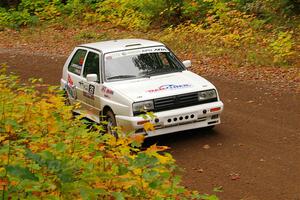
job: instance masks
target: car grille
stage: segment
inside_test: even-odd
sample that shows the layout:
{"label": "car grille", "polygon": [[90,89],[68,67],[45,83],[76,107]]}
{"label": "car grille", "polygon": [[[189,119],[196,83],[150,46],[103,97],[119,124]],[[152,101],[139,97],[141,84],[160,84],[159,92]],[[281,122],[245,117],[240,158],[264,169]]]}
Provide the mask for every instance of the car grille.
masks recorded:
{"label": "car grille", "polygon": [[191,106],[196,105],[213,102],[217,101],[217,98],[215,98],[203,101],[199,101],[198,98],[198,92],[193,92],[195,93],[190,93],[173,96],[166,97],[155,99],[154,100],[154,112],[169,110],[179,108]]}

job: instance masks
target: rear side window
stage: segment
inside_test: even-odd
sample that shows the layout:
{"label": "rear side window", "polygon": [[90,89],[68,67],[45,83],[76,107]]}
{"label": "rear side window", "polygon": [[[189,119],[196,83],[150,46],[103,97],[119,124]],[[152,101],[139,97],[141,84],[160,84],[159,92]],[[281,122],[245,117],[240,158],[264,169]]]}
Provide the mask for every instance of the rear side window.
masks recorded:
{"label": "rear side window", "polygon": [[86,53],[87,53],[87,51],[82,49],[79,49],[74,55],[68,67],[68,71],[78,75],[82,74],[81,73],[82,67]]}
{"label": "rear side window", "polygon": [[98,78],[99,81],[99,54],[91,52],[89,52],[86,59],[83,73],[83,77],[86,77],[87,74],[97,74]]}

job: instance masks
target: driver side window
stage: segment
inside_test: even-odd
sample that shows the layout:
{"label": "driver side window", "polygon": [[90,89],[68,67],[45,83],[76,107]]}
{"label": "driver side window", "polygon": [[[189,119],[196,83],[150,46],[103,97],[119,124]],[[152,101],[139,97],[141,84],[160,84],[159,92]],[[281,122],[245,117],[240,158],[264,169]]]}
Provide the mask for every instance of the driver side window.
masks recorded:
{"label": "driver side window", "polygon": [[89,52],[86,59],[83,72],[83,77],[85,77],[86,79],[87,74],[97,74],[98,80],[99,83],[99,67],[100,69],[99,62],[99,54],[93,52]]}

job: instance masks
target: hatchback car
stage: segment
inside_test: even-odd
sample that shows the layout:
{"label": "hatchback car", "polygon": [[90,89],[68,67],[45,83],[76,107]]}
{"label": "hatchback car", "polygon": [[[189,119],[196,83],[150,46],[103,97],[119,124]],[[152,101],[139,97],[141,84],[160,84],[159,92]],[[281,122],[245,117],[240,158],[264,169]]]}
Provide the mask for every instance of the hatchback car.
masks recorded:
{"label": "hatchback car", "polygon": [[[124,131],[133,131],[137,134],[143,134],[147,137],[155,136],[173,132],[205,127],[212,127],[220,122],[220,115],[223,109],[223,104],[214,85],[202,77],[186,69],[191,66],[191,61],[188,60],[181,62],[167,46],[159,42],[140,39],[123,39],[85,44],[75,47],[64,66],[61,81],[61,87],[66,93],[71,104],[80,103],[81,107],[73,111],[83,114],[88,118],[98,123],[101,121],[101,116],[106,116],[108,131],[114,126],[118,126]],[[143,125],[150,121],[156,129],[152,131],[145,131]],[[142,115],[148,112],[152,112],[155,117],[152,119],[145,119]]]}

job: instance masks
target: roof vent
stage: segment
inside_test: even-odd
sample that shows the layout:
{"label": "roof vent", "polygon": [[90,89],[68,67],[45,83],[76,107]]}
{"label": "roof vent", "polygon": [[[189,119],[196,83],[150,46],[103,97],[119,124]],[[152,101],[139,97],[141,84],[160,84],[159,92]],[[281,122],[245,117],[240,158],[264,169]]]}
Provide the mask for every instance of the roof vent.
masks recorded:
{"label": "roof vent", "polygon": [[130,47],[142,45],[138,43],[135,44],[124,45],[126,46],[124,47]]}

